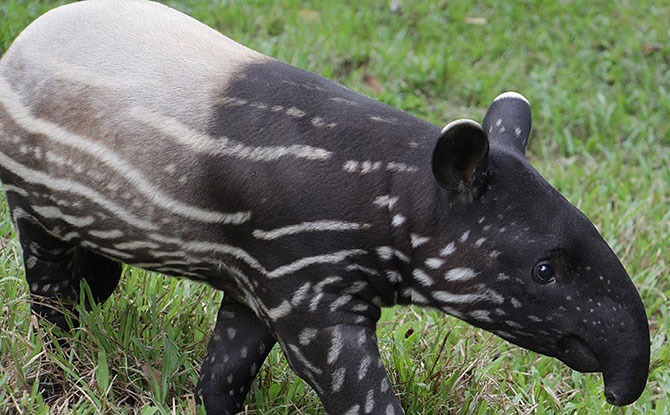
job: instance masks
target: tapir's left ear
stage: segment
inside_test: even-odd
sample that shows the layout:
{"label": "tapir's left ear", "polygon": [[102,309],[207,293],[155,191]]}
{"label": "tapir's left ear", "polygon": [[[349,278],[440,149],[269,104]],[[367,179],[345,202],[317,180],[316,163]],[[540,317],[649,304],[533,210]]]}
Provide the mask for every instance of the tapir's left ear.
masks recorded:
{"label": "tapir's left ear", "polygon": [[461,192],[466,192],[474,196],[478,194],[481,189],[485,184],[485,180],[488,168],[489,156],[489,141],[483,129],[477,122],[467,119],[462,119],[451,122],[444,128],[433,153],[432,162],[433,173],[439,185],[446,189]]}
{"label": "tapir's left ear", "polygon": [[515,92],[505,92],[497,97],[490,106],[484,118],[482,125],[491,142],[517,150],[524,154],[528,144],[528,140],[531,128],[532,117],[530,104],[526,98],[520,94]]}

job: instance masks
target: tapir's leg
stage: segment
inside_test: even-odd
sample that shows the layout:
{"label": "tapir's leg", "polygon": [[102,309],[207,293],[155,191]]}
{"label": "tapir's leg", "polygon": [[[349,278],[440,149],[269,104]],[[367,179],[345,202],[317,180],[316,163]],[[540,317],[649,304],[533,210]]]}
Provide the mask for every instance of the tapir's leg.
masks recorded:
{"label": "tapir's leg", "polygon": [[20,243],[22,247],[27,282],[32,296],[46,297],[42,299],[36,299],[32,306],[33,311],[65,330],[68,328],[65,317],[59,310],[62,305],[57,301],[48,301],[52,299],[62,300],[66,299],[73,300],[76,296],[76,292],[72,284],[72,272],[74,252],[74,247],[58,239],[47,232],[38,224],[26,217],[17,217],[16,222],[18,229]]}
{"label": "tapir's leg", "polygon": [[121,276],[122,264],[95,253],[83,248],[79,247],[75,249],[74,258],[74,281],[86,280],[90,288],[95,301],[102,303],[111,295],[117,286]]}
{"label": "tapir's leg", "polygon": [[209,343],[206,357],[202,365],[198,388],[198,393],[201,397],[208,415],[232,415],[240,411],[246,395],[257,372],[276,341],[264,323],[247,307],[235,301],[224,297],[218,313],[215,328]]}
{"label": "tapir's leg", "polygon": [[287,356],[292,369],[316,390],[326,410],[329,415],[359,415],[368,414],[396,415],[405,414],[392,389],[380,357],[374,327],[351,325],[337,325],[323,328],[304,328],[295,336],[280,337],[282,348]]}

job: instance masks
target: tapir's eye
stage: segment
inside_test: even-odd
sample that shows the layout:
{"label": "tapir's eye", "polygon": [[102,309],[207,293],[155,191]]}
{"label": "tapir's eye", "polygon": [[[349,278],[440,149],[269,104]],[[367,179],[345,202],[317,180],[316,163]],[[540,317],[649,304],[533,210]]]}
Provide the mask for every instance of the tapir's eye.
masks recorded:
{"label": "tapir's eye", "polygon": [[554,272],[552,266],[547,262],[544,261],[537,264],[534,269],[533,274],[534,278],[539,282],[545,284],[554,281]]}

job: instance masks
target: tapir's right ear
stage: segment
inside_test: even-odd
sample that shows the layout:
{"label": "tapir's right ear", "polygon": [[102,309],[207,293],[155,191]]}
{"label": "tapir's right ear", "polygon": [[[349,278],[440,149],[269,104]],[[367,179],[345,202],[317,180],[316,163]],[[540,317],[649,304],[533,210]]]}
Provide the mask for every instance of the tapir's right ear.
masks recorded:
{"label": "tapir's right ear", "polygon": [[432,162],[433,173],[439,185],[446,189],[461,192],[466,192],[476,196],[485,184],[485,179],[487,174],[489,158],[489,140],[482,128],[477,122],[467,119],[460,119],[450,123],[444,128],[433,153]]}
{"label": "tapir's right ear", "polygon": [[509,91],[502,94],[497,97],[490,106],[485,116],[482,124],[491,142],[511,148],[525,154],[528,142],[532,121],[531,107],[527,99],[522,95],[518,93]]}

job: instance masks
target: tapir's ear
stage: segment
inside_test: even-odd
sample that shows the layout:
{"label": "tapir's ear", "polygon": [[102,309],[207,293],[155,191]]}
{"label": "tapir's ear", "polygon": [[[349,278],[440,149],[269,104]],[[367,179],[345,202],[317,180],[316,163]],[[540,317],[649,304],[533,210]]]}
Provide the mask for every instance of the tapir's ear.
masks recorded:
{"label": "tapir's ear", "polygon": [[444,128],[433,153],[432,162],[433,173],[438,183],[444,188],[460,192],[467,192],[476,195],[483,186],[488,168],[489,141],[483,129],[477,122],[467,119],[462,119],[451,122]]}
{"label": "tapir's ear", "polygon": [[483,120],[483,129],[487,134],[492,143],[510,147],[519,151],[524,155],[528,144],[528,140],[531,128],[531,108],[527,99],[519,93],[513,92],[505,92],[497,97],[490,106]]}

